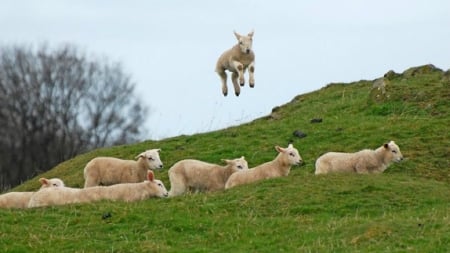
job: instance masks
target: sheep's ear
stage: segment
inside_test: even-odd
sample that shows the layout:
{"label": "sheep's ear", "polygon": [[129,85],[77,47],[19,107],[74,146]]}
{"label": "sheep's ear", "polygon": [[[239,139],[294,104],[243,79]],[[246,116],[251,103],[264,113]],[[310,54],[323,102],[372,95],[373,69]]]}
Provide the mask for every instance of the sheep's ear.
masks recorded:
{"label": "sheep's ear", "polygon": [[145,152],[143,152],[141,153],[135,157],[135,159],[139,159],[140,157],[144,157],[145,159]]}
{"label": "sheep's ear", "polygon": [[288,146],[288,148],[293,148],[293,144],[291,142]]}
{"label": "sheep's ear", "polygon": [[148,173],[147,177],[148,181],[152,181],[150,182],[154,181],[154,175],[153,171],[149,170]]}
{"label": "sheep's ear", "polygon": [[160,153],[161,151],[161,149],[157,149],[157,152]]}
{"label": "sheep's ear", "polygon": [[234,34],[238,41],[239,40],[240,40],[241,35],[240,35],[235,31],[233,31]]}
{"label": "sheep's ear", "polygon": [[385,149],[389,149],[389,143],[385,143],[384,146]]}
{"label": "sheep's ear", "polygon": [[275,148],[277,151],[281,153],[282,152],[284,152],[284,149],[283,148],[279,146],[275,146]]}
{"label": "sheep's ear", "polygon": [[225,159],[220,159],[227,164],[230,164],[231,160]]}
{"label": "sheep's ear", "polygon": [[248,34],[249,37],[253,37],[254,33],[254,32],[253,28],[252,31],[249,33]]}
{"label": "sheep's ear", "polygon": [[49,180],[45,178],[40,178],[39,181],[41,184],[42,185],[48,185],[49,184]]}
{"label": "sheep's ear", "polygon": [[245,156],[241,156],[241,159],[244,160],[245,160]]}

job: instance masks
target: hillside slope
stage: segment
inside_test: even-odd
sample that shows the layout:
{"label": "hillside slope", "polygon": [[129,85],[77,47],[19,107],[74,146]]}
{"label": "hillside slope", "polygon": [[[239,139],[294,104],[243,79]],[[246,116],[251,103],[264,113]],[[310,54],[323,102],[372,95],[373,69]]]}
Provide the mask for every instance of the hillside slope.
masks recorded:
{"label": "hillside slope", "polygon": [[[250,167],[275,158],[274,145],[286,146],[290,141],[297,147],[306,164],[293,169],[288,177],[271,180],[216,193],[196,194],[164,200],[151,200],[133,204],[104,202],[95,204],[27,210],[0,210],[2,228],[0,236],[0,251],[41,251],[46,244],[52,244],[52,251],[107,251],[220,252],[234,251],[239,252],[307,251],[322,252],[378,252],[382,251],[445,252],[450,242],[450,130],[450,71],[445,72],[431,65],[426,65],[409,69],[400,74],[390,71],[380,80],[355,82],[350,84],[334,83],[314,92],[297,96],[289,103],[274,108],[268,116],[243,125],[203,134],[180,136],[159,141],[146,141],[138,144],[101,149],[84,154],[63,163],[39,177],[60,177],[70,186],[79,187],[83,185],[83,167],[92,158],[98,156],[112,156],[129,159],[147,148],[162,148],[161,156],[166,168],[155,175],[170,188],[166,170],[179,159],[192,158],[218,163],[223,158],[234,158],[245,155]],[[353,152],[365,148],[376,148],[388,140],[395,140],[406,159],[403,163],[393,164],[383,175],[330,175],[317,177],[313,175],[315,158],[329,150]],[[37,188],[37,177],[15,188],[16,192]],[[306,138],[298,138],[293,133],[297,130],[306,134]],[[322,123],[311,123],[312,118],[322,118]],[[371,88],[384,82],[386,89]],[[111,218],[101,219],[104,213],[111,214]]]}

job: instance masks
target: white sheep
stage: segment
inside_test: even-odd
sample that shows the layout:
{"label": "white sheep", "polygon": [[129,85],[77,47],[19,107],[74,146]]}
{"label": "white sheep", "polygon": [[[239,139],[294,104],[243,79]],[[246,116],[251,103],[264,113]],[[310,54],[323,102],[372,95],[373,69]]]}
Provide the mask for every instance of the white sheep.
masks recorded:
{"label": "white sheep", "polygon": [[254,68],[255,55],[252,49],[253,36],[254,32],[252,30],[247,36],[243,36],[235,32],[234,33],[238,41],[238,43],[230,49],[224,52],[219,58],[217,62],[215,71],[217,72],[221,79],[222,83],[222,92],[225,97],[228,93],[227,82],[227,77],[226,70],[230,71],[233,74],[231,78],[234,86],[236,96],[239,96],[240,92],[240,86],[244,86],[245,81],[244,76],[244,72],[249,68],[249,85],[253,88],[255,84],[254,75],[255,66]]}
{"label": "white sheep", "polygon": [[315,164],[315,175],[333,172],[342,172],[371,173],[382,173],[393,162],[398,162],[403,160],[403,156],[399,148],[394,141],[391,141],[374,150],[367,149],[354,153],[328,152],[318,158]]}
{"label": "white sheep", "polygon": [[[11,192],[0,195],[0,208],[26,208],[31,197],[34,193],[35,192]],[[64,187],[64,183],[61,179],[57,178],[45,179],[47,178],[40,178],[39,181],[41,184],[41,188],[39,189],[54,187]]]}
{"label": "white sheep", "polygon": [[275,159],[269,162],[264,163],[251,169],[237,172],[231,175],[225,185],[225,190],[239,185],[246,184],[265,179],[286,176],[289,174],[292,165],[299,165],[303,163],[302,159],[297,149],[292,146],[294,145],[290,144],[287,148],[283,148],[275,145],[275,148],[279,153]]}
{"label": "white sheep", "polygon": [[159,169],[164,168],[159,156],[160,149],[150,149],[136,156],[137,161],[131,160],[126,160],[110,157],[98,157],[93,159],[85,166],[84,170],[85,188],[100,185],[110,185],[120,183],[135,183],[144,181],[146,179],[148,170]]}
{"label": "white sheep", "polygon": [[31,208],[36,207],[62,205],[77,203],[89,203],[102,200],[121,201],[130,202],[148,199],[149,198],[156,197],[163,198],[168,196],[168,193],[162,181],[155,179],[152,171],[148,171],[147,181],[137,183],[125,183],[106,186],[97,186],[85,188],[71,188],[67,187],[59,188],[50,188],[39,191],[32,195],[28,205]]}
{"label": "white sheep", "polygon": [[222,166],[197,160],[190,159],[182,160],[174,164],[169,170],[169,176],[171,187],[169,194],[171,197],[180,195],[189,190],[194,191],[216,191],[224,189],[227,179],[234,173],[239,171],[248,169],[248,164],[243,155],[241,158],[230,160],[223,160],[227,165]]}

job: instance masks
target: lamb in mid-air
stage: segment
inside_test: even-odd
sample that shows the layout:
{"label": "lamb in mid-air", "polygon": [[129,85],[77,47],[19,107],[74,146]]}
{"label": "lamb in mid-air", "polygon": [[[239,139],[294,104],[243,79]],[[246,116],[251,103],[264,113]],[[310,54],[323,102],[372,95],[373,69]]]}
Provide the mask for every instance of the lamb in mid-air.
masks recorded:
{"label": "lamb in mid-air", "polygon": [[240,86],[244,86],[245,81],[244,76],[244,72],[249,68],[249,85],[252,89],[255,85],[254,74],[255,66],[254,68],[255,55],[252,49],[253,36],[254,32],[252,31],[246,36],[241,35],[235,32],[234,33],[238,41],[238,43],[230,49],[224,52],[219,58],[216,65],[216,71],[220,77],[222,82],[222,92],[225,97],[228,93],[227,82],[227,77],[226,70],[230,71],[233,75],[231,77],[235,91],[235,95],[239,97],[240,91]]}

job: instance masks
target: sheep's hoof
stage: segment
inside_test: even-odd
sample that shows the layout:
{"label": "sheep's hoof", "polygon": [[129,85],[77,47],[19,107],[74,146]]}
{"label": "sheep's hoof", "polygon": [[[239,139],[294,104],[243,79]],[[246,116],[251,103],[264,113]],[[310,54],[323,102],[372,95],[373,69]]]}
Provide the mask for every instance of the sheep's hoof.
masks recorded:
{"label": "sheep's hoof", "polygon": [[241,85],[239,86],[243,87],[245,84],[245,82],[243,82],[239,84]]}
{"label": "sheep's hoof", "polygon": [[255,84],[254,83],[250,83],[249,86],[252,88],[254,88]]}
{"label": "sheep's hoof", "polygon": [[238,96],[241,94],[237,92],[236,91],[235,95]]}
{"label": "sheep's hoof", "polygon": [[227,96],[227,92],[225,92],[222,94],[226,97]]}

